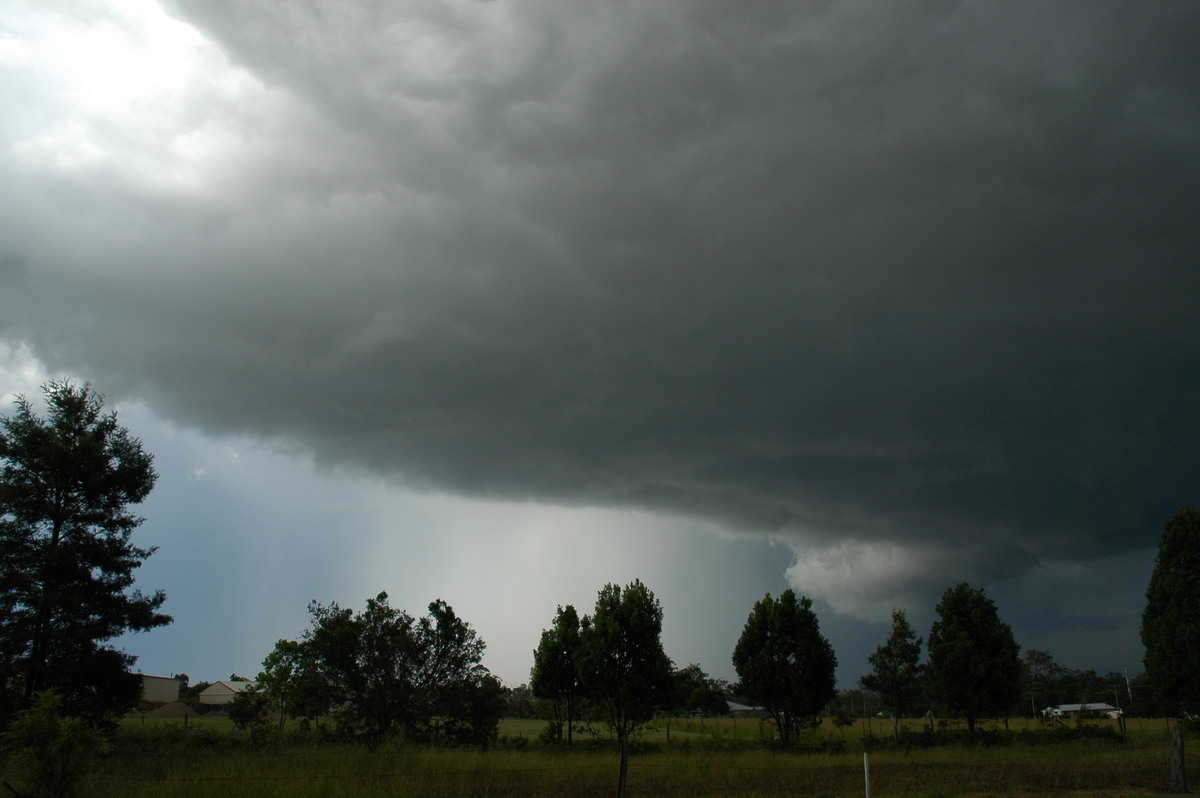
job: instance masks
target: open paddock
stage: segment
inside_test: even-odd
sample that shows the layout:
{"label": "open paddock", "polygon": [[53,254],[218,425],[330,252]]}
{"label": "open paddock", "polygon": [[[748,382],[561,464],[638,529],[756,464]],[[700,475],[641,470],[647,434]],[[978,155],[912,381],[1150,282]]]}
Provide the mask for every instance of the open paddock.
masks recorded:
{"label": "open paddock", "polygon": [[[102,798],[113,796],[169,798],[214,797],[279,798],[497,796],[611,796],[615,787],[617,756],[613,745],[583,737],[574,747],[537,745],[542,721],[506,720],[502,725],[503,745],[489,750],[425,750],[399,745],[375,747],[273,741],[256,750],[217,723],[222,718],[192,719],[183,728],[181,719],[130,719],[122,733],[130,738],[85,781],[80,794]],[[992,744],[882,747],[868,753],[874,798],[1034,795],[1115,796],[1156,795],[1168,789],[1169,733],[1163,721],[1131,722],[1128,737],[1104,736],[1066,741],[1027,735]],[[877,721],[835,730],[831,725],[807,734],[801,752],[782,752],[749,736],[751,726],[758,735],[759,723],[721,721],[672,720],[669,744],[664,723],[641,739],[630,762],[629,796],[863,796],[863,741],[872,746],[883,731]],[[1196,774],[1196,755],[1190,755],[1188,768]]]}

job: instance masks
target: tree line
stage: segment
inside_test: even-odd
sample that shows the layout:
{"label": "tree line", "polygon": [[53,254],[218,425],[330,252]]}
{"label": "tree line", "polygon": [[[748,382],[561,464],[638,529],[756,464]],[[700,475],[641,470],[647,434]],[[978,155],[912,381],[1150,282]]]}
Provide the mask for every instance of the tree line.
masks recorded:
{"label": "tree line", "polygon": [[[662,617],[653,594],[638,581],[624,590],[610,584],[602,591],[594,616],[579,616],[573,605],[560,606],[551,627],[543,631],[534,659],[530,684],[534,697],[545,700],[553,738],[562,739],[565,724],[569,741],[573,722],[583,716],[584,704],[599,701],[605,708],[602,718],[619,740],[663,710],[712,711],[721,693],[753,703],[769,716],[781,746],[790,746],[804,729],[816,727],[835,699],[837,656],[822,632],[811,599],[787,589],[778,598],[768,595],[754,604],[731,656],[739,681],[734,685],[717,685],[696,664],[672,673],[669,661],[655,655],[638,673],[633,653],[662,650],[654,624],[624,624],[620,640],[631,654],[624,658],[601,645],[595,631],[598,618],[606,624],[614,613],[611,603],[620,598],[635,605],[622,610],[631,617]],[[921,664],[922,639],[916,637],[903,610],[894,610],[892,634],[870,657],[872,672],[861,681],[897,719],[915,712],[919,701],[931,694],[948,710],[961,715],[972,733],[979,718],[1007,709],[1015,699],[1022,668],[1013,634],[982,590],[963,584],[948,590],[937,607],[938,619],[931,630],[928,662]],[[627,691],[621,694],[625,709],[619,718],[613,716],[613,674]]]}
{"label": "tree line", "polygon": [[[17,397],[14,413],[0,417],[0,728],[34,704],[36,696],[53,690],[58,711],[98,727],[113,725],[140,697],[140,678],[131,671],[136,659],[110,643],[126,631],[147,631],[170,623],[163,591],[144,593],[134,586],[134,573],[155,549],[136,546],[131,535],[144,520],[130,510],[146,498],[157,480],[152,457],[89,385],[55,380],[43,386],[45,417],[24,397]],[[755,602],[731,656],[740,681],[732,686],[708,677],[696,664],[676,669],[661,645],[662,608],[649,588],[637,580],[627,586],[605,585],[589,615],[561,606],[534,653],[531,693],[549,707],[550,734],[569,739],[583,708],[606,724],[625,751],[629,737],[658,710],[716,712],[730,696],[763,706],[785,746],[834,702],[836,655],[821,631],[810,599],[791,590]],[[244,702],[253,718],[265,708],[350,735],[379,740],[393,736],[450,743],[487,742],[504,707],[502,686],[481,663],[485,643],[444,601],[433,601],[419,618],[392,606],[381,592],[360,613],[335,605],[310,604],[311,627],[297,640],[280,640],[265,660],[259,690]],[[1011,630],[982,589],[963,583],[944,592],[927,639],[916,637],[903,610],[894,610],[891,633],[870,658],[871,671],[861,682],[896,719],[932,705],[963,719],[972,731],[979,719],[1008,712],[1019,700],[1062,693],[1068,673],[1027,652],[1023,663]],[[1185,507],[1165,525],[1141,623],[1146,671],[1160,713],[1200,714],[1200,510]]]}

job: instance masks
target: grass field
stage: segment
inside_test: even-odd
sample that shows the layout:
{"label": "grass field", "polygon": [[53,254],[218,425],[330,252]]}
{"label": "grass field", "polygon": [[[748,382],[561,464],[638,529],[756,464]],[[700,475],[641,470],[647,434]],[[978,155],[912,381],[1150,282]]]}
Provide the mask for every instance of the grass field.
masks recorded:
{"label": "grass field", "polygon": [[[615,791],[617,756],[611,743],[583,738],[574,746],[541,746],[536,741],[544,725],[541,721],[508,719],[501,725],[502,745],[490,750],[424,750],[394,745],[371,749],[356,746],[273,743],[253,751],[232,732],[226,719],[191,717],[185,727],[182,719],[131,718],[125,726],[120,751],[104,760],[82,786],[81,795],[171,798],[225,796],[309,798],[344,796],[609,796]],[[985,744],[876,748],[868,753],[873,798],[1035,795],[1136,796],[1161,794],[1167,788],[1170,737],[1164,721],[1131,721],[1128,735],[1062,741],[1036,733]],[[642,737],[630,764],[629,796],[860,796],[864,794],[863,747],[880,746],[891,725],[864,721],[840,731],[829,725],[806,736],[801,752],[782,752],[758,740],[764,729],[755,721],[706,720],[672,720],[669,744],[665,722]],[[20,786],[6,765],[4,778]],[[1011,720],[1010,729],[1021,730],[1025,723]],[[1194,755],[1188,763],[1194,773],[1198,760]],[[919,722],[906,724],[917,733]]]}

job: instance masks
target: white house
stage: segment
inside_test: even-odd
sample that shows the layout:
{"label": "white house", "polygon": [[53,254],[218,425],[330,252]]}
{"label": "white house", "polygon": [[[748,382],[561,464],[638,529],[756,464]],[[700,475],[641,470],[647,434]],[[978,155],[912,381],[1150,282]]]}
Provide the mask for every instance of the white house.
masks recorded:
{"label": "white house", "polygon": [[174,678],[154,676],[142,674],[142,700],[157,702],[173,702],[179,700],[180,688],[180,682]]}
{"label": "white house", "polygon": [[255,687],[255,683],[250,681],[218,681],[203,690],[198,697],[198,702],[205,704],[226,704],[232,702],[235,697],[247,689]]}

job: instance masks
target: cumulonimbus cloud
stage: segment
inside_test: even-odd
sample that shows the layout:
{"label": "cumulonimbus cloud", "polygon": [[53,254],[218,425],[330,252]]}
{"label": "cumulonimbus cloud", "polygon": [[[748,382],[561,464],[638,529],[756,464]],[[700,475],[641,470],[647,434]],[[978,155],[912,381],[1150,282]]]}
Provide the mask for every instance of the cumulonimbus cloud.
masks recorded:
{"label": "cumulonimbus cloud", "polygon": [[792,567],[794,577],[891,552],[890,591],[921,580],[894,560],[954,551],[996,573],[1014,573],[1046,557],[1095,556],[1152,544],[1162,519],[1193,494],[1197,425],[1199,91],[1191,5],[921,3],[902,7],[855,2],[723,4],[690,0],[633,8],[571,2],[289,3],[283,6],[174,0],[169,18],[148,3],[145,17],[80,17],[80,29],[137,42],[169,28],[185,43],[186,67],[99,107],[80,100],[70,67],[29,23],[3,69],[43,88],[2,123],[7,154],[0,160],[4,336],[26,342],[44,363],[89,374],[107,391],[141,395],[162,414],[209,430],[287,439],[323,459],[466,495],[692,513],[799,541],[821,553]]}

